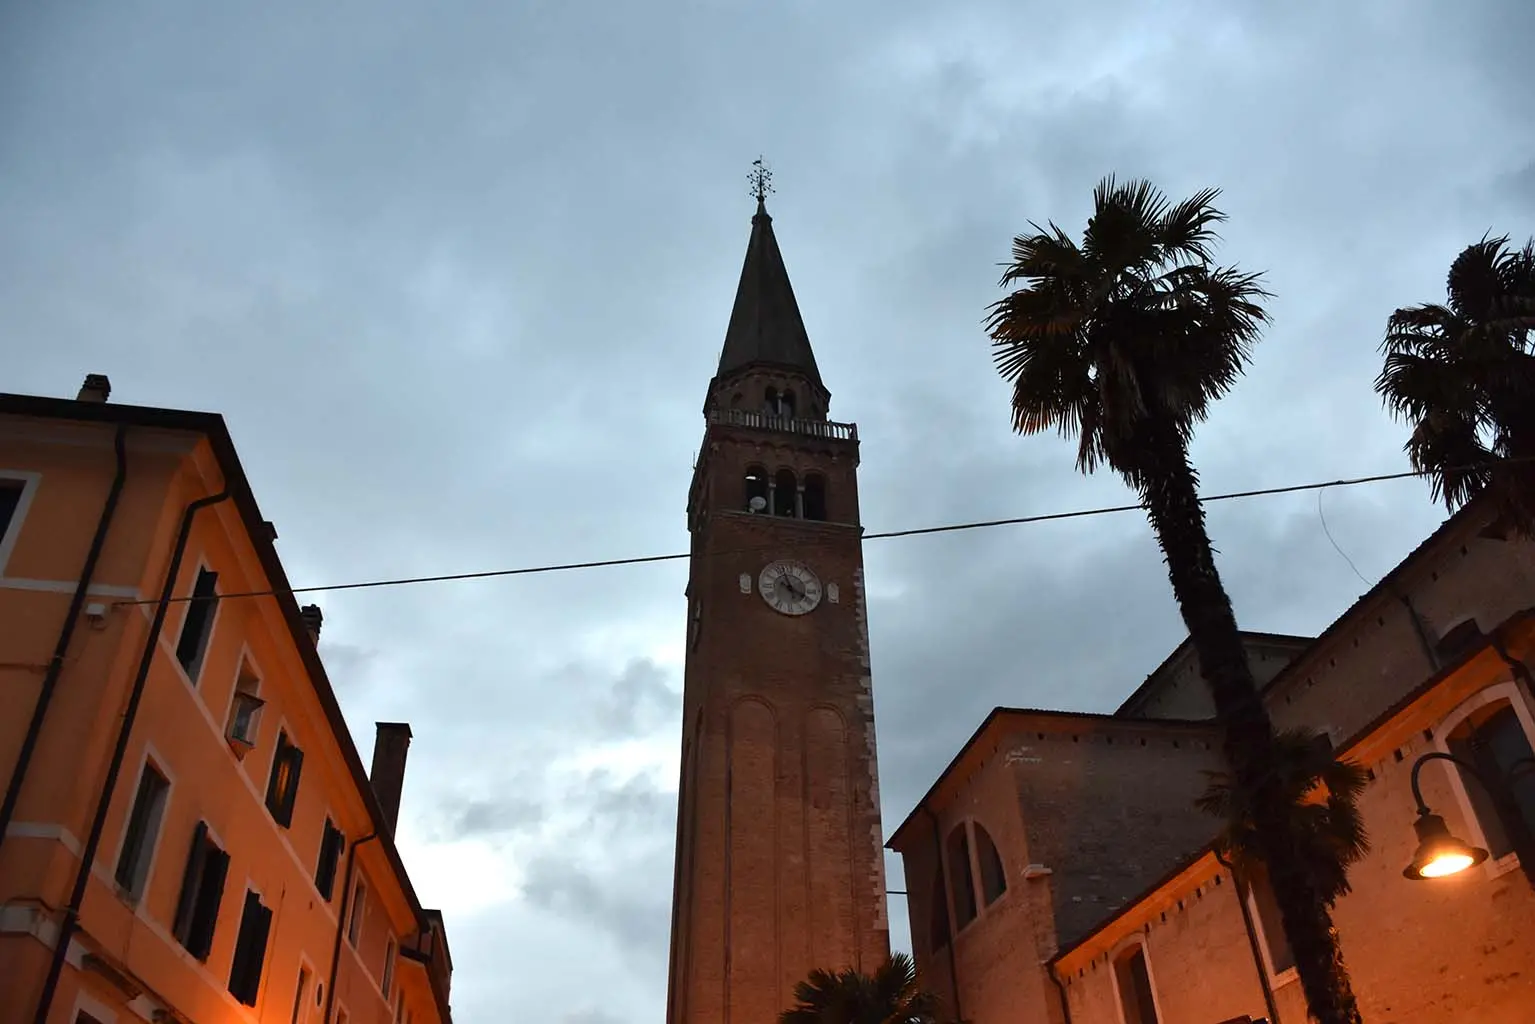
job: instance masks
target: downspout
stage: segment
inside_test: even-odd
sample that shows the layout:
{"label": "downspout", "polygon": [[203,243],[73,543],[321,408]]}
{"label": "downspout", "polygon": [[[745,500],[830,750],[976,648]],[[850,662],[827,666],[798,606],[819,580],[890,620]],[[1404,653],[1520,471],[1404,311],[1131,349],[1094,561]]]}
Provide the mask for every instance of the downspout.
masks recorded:
{"label": "downspout", "polygon": [[1069,996],[1065,984],[1056,972],[1053,957],[1051,961],[1047,961],[1045,966],[1049,977],[1054,984],[1059,994],[1063,1016],[1064,1024],[1072,1024],[1072,1018],[1069,1001]]}
{"label": "downspout", "polygon": [[36,703],[16,760],[0,809],[0,846],[3,846],[44,721],[64,666],[67,653],[76,627],[127,476],[127,463],[125,445],[127,427],[119,424],[114,437],[116,471],[52,656],[47,666]]}
{"label": "downspout", "polygon": [[[958,1022],[964,1020],[961,1004],[959,980],[957,973],[957,959],[954,948],[957,941],[957,930],[953,928],[951,919],[947,947],[955,1017]],[[942,898],[947,899],[947,887],[943,884],[944,874],[943,869],[941,828],[937,816],[924,804],[921,809],[931,822],[934,839],[935,865],[938,871],[939,885]]]}
{"label": "downspout", "polygon": [[1261,990],[1270,1021],[1274,1024],[1279,1024],[1279,1016],[1273,992],[1267,974],[1255,928],[1241,882],[1238,878],[1234,865],[1228,861],[1220,850],[1216,848],[1215,853],[1216,860],[1231,873],[1234,893],[1239,907],[1259,980]]}
{"label": "downspout", "polygon": [[1426,655],[1431,671],[1436,671],[1441,667],[1440,661],[1428,636],[1420,616],[1407,594],[1398,593],[1398,597],[1407,610],[1416,634]]}
{"label": "downspout", "polygon": [[86,842],[82,852],[69,902],[64,910],[48,971],[34,1018],[35,1024],[46,1023],[71,940],[78,927],[80,912],[138,709],[141,701],[195,516],[200,509],[228,499],[231,493],[227,486],[218,493],[195,500],[186,507],[156,610],[145,641],[143,652],[118,731],[117,739]]}
{"label": "downspout", "polygon": [[353,883],[356,851],[362,844],[379,839],[379,834],[375,831],[362,836],[349,846],[344,874],[344,889],[334,942],[325,995],[325,1005],[321,1024],[329,1024],[333,1008],[335,983],[338,972],[342,941],[350,911],[350,906],[354,891]]}

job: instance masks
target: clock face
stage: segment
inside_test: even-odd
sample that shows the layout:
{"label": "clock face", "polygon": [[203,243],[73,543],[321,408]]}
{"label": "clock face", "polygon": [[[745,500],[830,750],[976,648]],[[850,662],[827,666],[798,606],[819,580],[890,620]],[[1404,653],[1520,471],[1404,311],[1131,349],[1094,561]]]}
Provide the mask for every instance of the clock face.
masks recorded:
{"label": "clock face", "polygon": [[758,585],[759,592],[768,605],[778,612],[789,615],[803,615],[815,609],[821,601],[823,589],[820,581],[810,569],[799,563],[791,561],[775,561],[764,568],[759,576]]}

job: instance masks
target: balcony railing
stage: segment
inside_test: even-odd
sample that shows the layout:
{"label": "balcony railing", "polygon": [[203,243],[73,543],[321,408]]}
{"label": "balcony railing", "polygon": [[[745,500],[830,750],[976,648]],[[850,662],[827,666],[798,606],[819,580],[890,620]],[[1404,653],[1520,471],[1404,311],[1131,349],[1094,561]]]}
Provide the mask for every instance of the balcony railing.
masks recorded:
{"label": "balcony railing", "polygon": [[706,419],[710,425],[719,424],[798,434],[821,438],[857,441],[857,424],[769,416],[765,414],[736,409],[710,410]]}

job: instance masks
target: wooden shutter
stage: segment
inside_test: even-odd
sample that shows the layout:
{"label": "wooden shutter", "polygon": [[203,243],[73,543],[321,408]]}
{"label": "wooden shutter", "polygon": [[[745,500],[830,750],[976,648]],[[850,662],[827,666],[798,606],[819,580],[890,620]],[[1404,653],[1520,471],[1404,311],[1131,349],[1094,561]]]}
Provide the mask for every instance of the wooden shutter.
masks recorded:
{"label": "wooden shutter", "polygon": [[191,920],[186,947],[198,960],[205,961],[209,955],[216,929],[230,858],[228,854],[210,844],[206,855],[194,914]]}
{"label": "wooden shutter", "polygon": [[286,827],[291,824],[303,762],[303,750],[290,744],[286,751],[286,770],[284,774],[284,789],[278,796],[278,806],[273,812],[278,823]]}
{"label": "wooden shutter", "polygon": [[317,889],[327,901],[333,898],[335,877],[344,841],[342,833],[327,818],[324,829],[315,879]]}
{"label": "wooden shutter", "polygon": [[256,1005],[272,915],[271,911],[261,904],[259,894],[247,891],[240,929],[230,975],[229,990],[240,1002],[250,1006]]}
{"label": "wooden shutter", "polygon": [[199,821],[194,830],[173,924],[173,934],[185,947],[188,943],[188,937],[201,885],[202,874],[206,863],[207,839],[207,827],[205,822]]}

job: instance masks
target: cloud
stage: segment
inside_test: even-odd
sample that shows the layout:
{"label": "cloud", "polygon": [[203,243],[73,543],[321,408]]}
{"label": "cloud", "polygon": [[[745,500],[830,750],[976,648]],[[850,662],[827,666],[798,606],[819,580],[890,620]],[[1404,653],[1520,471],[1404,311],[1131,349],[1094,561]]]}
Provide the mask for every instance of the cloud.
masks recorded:
{"label": "cloud", "polygon": [[[87,371],[111,374],[115,401],[222,412],[297,586],[686,552],[685,500],[702,430],[700,407],[724,331],[749,224],[744,174],[760,151],[776,169],[775,223],[837,418],[860,424],[860,503],[870,532],[1133,502],[1113,476],[1076,474],[1067,441],[1016,437],[980,325],[1014,234],[1034,220],[1080,231],[1098,177],[1148,175],[1175,197],[1210,184],[1225,188],[1222,260],[1267,273],[1275,319],[1245,377],[1199,432],[1193,451],[1207,493],[1403,469],[1405,428],[1386,417],[1372,389],[1385,316],[1396,306],[1438,298],[1450,259],[1486,231],[1535,234],[1535,82],[1524,70],[1531,5],[1371,0],[1356,4],[921,2],[749,5],[718,0],[589,6],[557,3],[180,5],[123,3],[8,9],[0,45],[0,346],[9,390],[69,396]],[[454,1015],[464,1024],[500,1020],[508,998],[565,1021],[662,1020],[688,568],[680,561],[314,594],[327,616],[321,651],[364,751],[377,720],[409,720],[414,732],[399,838],[423,900],[446,908],[455,956]],[[1184,635],[1153,537],[1137,513],[866,544],[886,831],[906,813],[993,704],[1112,708]],[[1314,494],[1214,504],[1209,523],[1240,621],[1251,629],[1316,632],[1365,587],[1322,533]],[[1443,517],[1421,484],[1410,481],[1325,493],[1327,527],[1367,579],[1384,572]]]}

